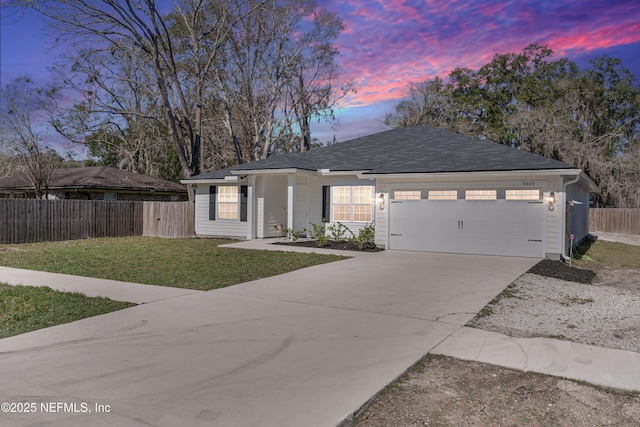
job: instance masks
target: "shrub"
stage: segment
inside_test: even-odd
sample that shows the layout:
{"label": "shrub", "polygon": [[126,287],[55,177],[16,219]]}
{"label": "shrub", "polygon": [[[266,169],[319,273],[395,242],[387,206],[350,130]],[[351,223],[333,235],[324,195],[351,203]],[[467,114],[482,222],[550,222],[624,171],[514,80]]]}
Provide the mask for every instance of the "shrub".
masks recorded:
{"label": "shrub", "polygon": [[357,236],[352,233],[350,241],[354,243],[358,246],[360,250],[363,250],[370,247],[373,248],[375,247],[375,227],[373,223],[365,225],[362,229],[360,229]]}
{"label": "shrub", "polygon": [[350,232],[353,238],[354,234],[348,227],[338,221],[337,223],[328,226],[328,230],[329,230],[331,235],[331,239],[337,241],[341,241],[346,240],[346,232]]}
{"label": "shrub", "polygon": [[310,237],[315,240],[318,247],[323,247],[327,245],[329,238],[326,234],[324,224],[320,225],[315,224],[310,222],[312,229]]}
{"label": "shrub", "polygon": [[280,232],[281,235],[278,237],[282,237],[286,238],[286,240],[290,242],[294,242],[298,240],[301,235],[306,232],[306,229],[298,230],[291,229],[286,227],[278,226],[274,226],[275,229]]}

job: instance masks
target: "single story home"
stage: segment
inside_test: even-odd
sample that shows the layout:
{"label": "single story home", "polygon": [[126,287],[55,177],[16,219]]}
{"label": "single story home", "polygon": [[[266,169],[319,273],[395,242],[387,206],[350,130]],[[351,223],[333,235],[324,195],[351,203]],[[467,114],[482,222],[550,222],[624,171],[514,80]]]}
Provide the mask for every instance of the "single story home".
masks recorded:
{"label": "single story home", "polygon": [[181,182],[195,187],[195,231],[198,236],[220,236],[250,239],[274,237],[279,234],[275,227],[279,225],[297,230],[309,229],[311,224],[330,224],[340,222],[356,232],[367,224],[375,223],[375,244],[386,249],[515,256],[558,259],[569,252],[570,236],[578,243],[588,235],[589,194],[599,189],[582,171],[568,164],[495,143],[428,126],[417,126],[390,130],[302,153],[290,153],[192,177]]}
{"label": "single story home", "polygon": [[[91,166],[93,167],[63,168],[54,170],[48,189],[48,199],[111,200],[134,201],[186,201],[188,197],[187,188],[182,184],[109,167],[101,166]],[[26,173],[22,172],[0,178],[0,198],[35,198],[35,191],[29,181]]]}

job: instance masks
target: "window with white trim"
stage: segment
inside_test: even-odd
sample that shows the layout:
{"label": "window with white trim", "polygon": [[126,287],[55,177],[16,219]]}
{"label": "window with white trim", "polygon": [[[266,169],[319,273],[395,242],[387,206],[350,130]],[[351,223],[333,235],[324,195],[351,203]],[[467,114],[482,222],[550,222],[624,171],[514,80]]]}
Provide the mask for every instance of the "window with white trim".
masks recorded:
{"label": "window with white trim", "polygon": [[457,200],[457,190],[430,190],[428,193],[428,199],[431,200]]}
{"label": "window with white trim", "polygon": [[332,194],[332,203],[331,216],[333,222],[373,222],[373,186],[335,186],[331,188]]}
{"label": "window with white trim", "polygon": [[497,190],[465,190],[465,199],[470,200],[497,200]]}
{"label": "window with white trim", "polygon": [[421,198],[421,191],[414,191],[400,190],[398,191],[394,191],[393,194],[393,199],[398,200],[420,200]]}
{"label": "window with white trim", "polygon": [[239,204],[238,186],[218,186],[218,201],[217,205],[218,209],[218,219],[238,220]]}
{"label": "window with white trim", "polygon": [[513,190],[505,190],[505,200],[540,200],[540,190],[536,189],[515,189]]}

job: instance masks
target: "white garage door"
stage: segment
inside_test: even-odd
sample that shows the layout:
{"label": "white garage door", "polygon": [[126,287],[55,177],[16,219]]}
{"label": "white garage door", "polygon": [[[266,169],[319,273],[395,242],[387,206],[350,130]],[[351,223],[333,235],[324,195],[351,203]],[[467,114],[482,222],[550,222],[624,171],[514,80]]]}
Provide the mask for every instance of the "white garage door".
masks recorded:
{"label": "white garage door", "polygon": [[393,200],[390,204],[390,249],[477,254],[533,257],[543,257],[544,214],[542,201],[488,200],[426,200]]}

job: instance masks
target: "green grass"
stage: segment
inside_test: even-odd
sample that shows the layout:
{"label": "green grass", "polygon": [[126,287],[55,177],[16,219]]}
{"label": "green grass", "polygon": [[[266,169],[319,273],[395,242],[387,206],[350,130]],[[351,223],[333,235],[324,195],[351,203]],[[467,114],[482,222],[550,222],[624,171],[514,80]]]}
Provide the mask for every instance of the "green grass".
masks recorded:
{"label": "green grass", "polygon": [[220,288],[243,282],[272,276],[315,265],[345,259],[341,256],[277,251],[264,251],[227,248],[219,248],[218,245],[233,242],[229,240],[213,239],[169,239],[138,237],[109,238],[13,245],[0,245],[0,265],[11,267],[117,280],[155,285],[204,290]]}
{"label": "green grass", "polygon": [[597,241],[591,244],[586,244],[577,248],[577,257],[579,258],[576,262],[576,266],[587,269],[600,268],[613,268],[640,269],[640,246],[629,245],[620,243],[603,241]]}
{"label": "green grass", "polygon": [[78,293],[67,293],[54,290],[47,287],[13,286],[0,283],[0,339],[44,328],[106,313],[126,308],[135,305],[131,303],[115,301],[106,298],[98,297],[90,298]]}

